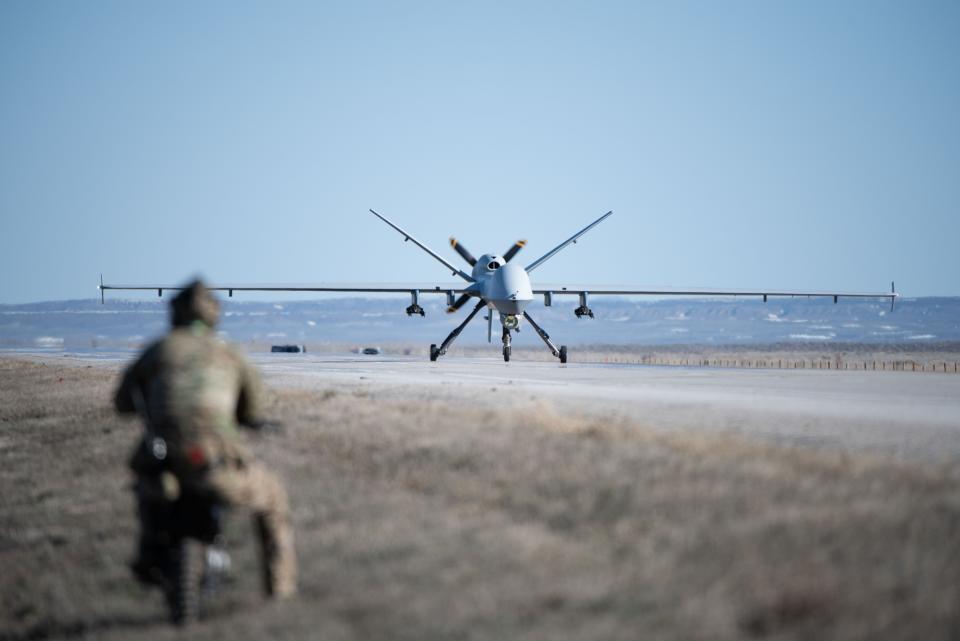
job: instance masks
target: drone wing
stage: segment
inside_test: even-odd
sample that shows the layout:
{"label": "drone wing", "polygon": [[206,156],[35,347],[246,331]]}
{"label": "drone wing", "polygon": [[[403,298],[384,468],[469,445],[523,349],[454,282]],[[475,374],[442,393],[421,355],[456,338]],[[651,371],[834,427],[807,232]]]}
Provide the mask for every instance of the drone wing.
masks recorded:
{"label": "drone wing", "polygon": [[[404,236],[406,241],[411,241],[450,270],[452,275],[460,277],[468,283],[453,284],[420,283],[412,284],[345,284],[337,283],[268,285],[270,284],[215,284],[207,288],[216,291],[226,291],[231,298],[235,292],[331,292],[354,293],[410,293],[413,300],[413,306],[416,307],[419,294],[443,294],[447,296],[447,305],[452,307],[458,294],[475,293],[474,278],[457,268],[441,256],[387,218],[371,209],[370,212]],[[176,285],[128,285],[104,284],[101,274],[100,284],[101,302],[104,302],[104,292],[108,290],[147,291],[157,291],[158,296],[162,296],[164,290],[179,291],[183,287]]]}
{"label": "drone wing", "polygon": [[[354,293],[409,293],[414,299],[421,294],[442,294],[447,296],[448,305],[452,304],[455,296],[472,290],[470,284],[465,283],[453,284],[421,283],[382,283],[362,284],[340,283],[320,283],[316,284],[209,284],[208,289],[215,291],[227,292],[228,297],[233,297],[234,292],[331,292]],[[158,296],[162,296],[164,291],[178,291],[183,289],[183,285],[111,284],[104,284],[101,277],[99,288],[103,302],[105,292],[110,290],[121,291],[156,291]]]}
{"label": "drone wing", "polygon": [[891,283],[891,292],[855,292],[809,291],[778,289],[711,289],[689,288],[678,289],[660,288],[639,288],[578,285],[551,285],[533,289],[534,294],[542,294],[547,301],[555,295],[577,295],[581,297],[581,304],[586,305],[585,300],[588,295],[609,295],[632,296],[637,295],[662,296],[727,297],[757,297],[766,302],[769,297],[833,298],[835,304],[841,298],[869,298],[890,300],[892,306],[899,295],[895,290],[894,283]]}

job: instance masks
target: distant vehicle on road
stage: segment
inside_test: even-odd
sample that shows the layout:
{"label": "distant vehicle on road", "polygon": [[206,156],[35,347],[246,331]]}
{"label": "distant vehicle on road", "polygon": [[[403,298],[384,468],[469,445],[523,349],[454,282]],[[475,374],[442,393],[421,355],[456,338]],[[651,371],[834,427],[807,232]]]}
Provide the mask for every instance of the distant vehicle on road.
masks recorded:
{"label": "distant vehicle on road", "polygon": [[307,353],[306,345],[274,345],[270,348],[272,353]]}
{"label": "distant vehicle on road", "polygon": [[361,350],[361,353],[365,355],[378,355],[382,354],[381,348],[377,346],[373,346],[371,347],[366,347]]}

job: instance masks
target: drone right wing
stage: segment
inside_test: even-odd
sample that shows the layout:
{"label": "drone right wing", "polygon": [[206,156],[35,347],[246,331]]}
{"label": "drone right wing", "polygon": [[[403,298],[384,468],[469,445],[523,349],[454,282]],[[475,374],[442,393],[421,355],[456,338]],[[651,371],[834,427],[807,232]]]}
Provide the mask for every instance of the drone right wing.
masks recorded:
{"label": "drone right wing", "polygon": [[[334,283],[321,283],[317,284],[218,284],[208,285],[208,289],[214,291],[227,292],[228,297],[233,297],[234,292],[332,292],[355,293],[406,293],[411,295],[411,304],[406,310],[408,315],[417,314],[424,315],[424,311],[419,305],[419,295],[424,294],[445,295],[448,307],[454,303],[458,295],[467,294],[474,291],[472,284],[402,283],[364,284]],[[104,284],[102,277],[98,288],[101,294],[101,303],[105,302],[105,292],[109,290],[122,291],[156,291],[158,296],[162,296],[165,290],[176,291],[183,289],[183,285]]]}

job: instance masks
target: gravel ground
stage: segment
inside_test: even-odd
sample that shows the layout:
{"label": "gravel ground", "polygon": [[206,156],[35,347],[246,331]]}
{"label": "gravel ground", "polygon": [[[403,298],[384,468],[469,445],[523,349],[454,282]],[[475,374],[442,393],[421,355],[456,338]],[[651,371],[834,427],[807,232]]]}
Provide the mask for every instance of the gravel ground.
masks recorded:
{"label": "gravel ground", "polygon": [[[285,425],[280,433],[254,437],[252,448],[286,480],[293,503],[303,590],[292,602],[266,603],[256,592],[256,562],[248,519],[235,513],[227,529],[237,575],[209,615],[189,632],[190,639],[741,639],[954,639],[960,636],[960,470],[956,464],[847,448],[810,447],[691,424],[668,429],[637,414],[560,411],[537,394],[502,404],[469,404],[456,394],[438,394],[429,404],[412,392],[406,397],[384,382],[316,378],[273,390],[270,415]],[[167,626],[160,596],[137,587],[125,568],[136,532],[124,461],[138,434],[136,423],[115,417],[108,405],[119,365],[0,360],[0,639],[180,639],[185,635]]]}

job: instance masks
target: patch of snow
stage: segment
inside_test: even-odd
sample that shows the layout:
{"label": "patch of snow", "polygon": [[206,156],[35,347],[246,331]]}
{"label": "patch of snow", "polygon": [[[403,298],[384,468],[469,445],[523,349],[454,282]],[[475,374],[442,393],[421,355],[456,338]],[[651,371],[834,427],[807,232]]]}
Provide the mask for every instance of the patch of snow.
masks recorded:
{"label": "patch of snow", "polygon": [[35,339],[35,343],[39,346],[47,347],[62,346],[64,343],[64,338],[58,337],[42,336]]}
{"label": "patch of snow", "polygon": [[836,336],[833,332],[828,334],[790,334],[790,338],[794,340],[830,340]]}
{"label": "patch of snow", "polygon": [[287,334],[283,332],[271,332],[266,334],[267,339],[268,338],[286,338]]}
{"label": "patch of snow", "polygon": [[785,319],[780,318],[778,314],[772,313],[768,313],[767,317],[765,320],[769,322],[790,322]]}
{"label": "patch of snow", "polygon": [[810,327],[811,329],[822,330],[832,330],[834,326],[828,325],[811,325]]}
{"label": "patch of snow", "polygon": [[671,328],[669,331],[672,333],[676,334],[689,332],[689,329],[685,328]]}
{"label": "patch of snow", "polygon": [[936,336],[931,334],[922,334],[918,335],[913,335],[905,337],[909,340],[927,340],[936,338]]}
{"label": "patch of snow", "polygon": [[847,323],[842,325],[842,327],[847,328],[858,328],[862,327],[862,325],[858,323]]}
{"label": "patch of snow", "polygon": [[279,310],[283,310],[284,308],[284,306],[279,304],[273,304],[273,309]]}

